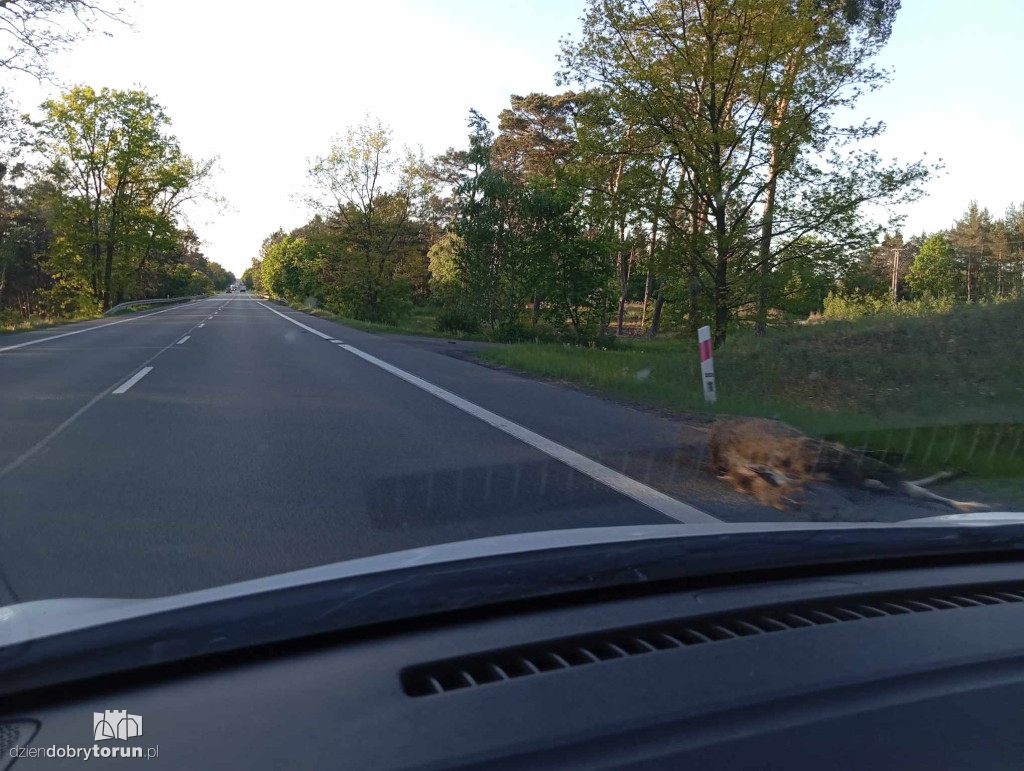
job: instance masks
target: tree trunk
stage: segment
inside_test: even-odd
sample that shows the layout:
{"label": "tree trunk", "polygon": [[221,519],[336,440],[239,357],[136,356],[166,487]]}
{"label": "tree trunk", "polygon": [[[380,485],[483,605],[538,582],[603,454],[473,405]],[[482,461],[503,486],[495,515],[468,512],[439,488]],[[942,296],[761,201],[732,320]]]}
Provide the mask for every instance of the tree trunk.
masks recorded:
{"label": "tree trunk", "polygon": [[620,289],[620,296],[618,305],[617,326],[617,334],[621,336],[623,332],[624,314],[627,297],[631,266],[633,261],[634,250],[630,249],[628,253],[624,253],[620,251],[618,262]]}
{"label": "tree trunk", "polygon": [[663,168],[651,225],[651,236],[649,244],[648,259],[643,304],[640,323],[641,330],[645,326],[647,309],[652,289],[653,270],[658,233],[659,221],[659,211],[670,165],[670,162],[666,161]]}
{"label": "tree trunk", "polygon": [[687,311],[689,328],[692,336],[696,335],[700,325],[699,314],[699,299],[700,287],[699,270],[696,260],[692,258],[689,270],[688,303]]}
{"label": "tree trunk", "polygon": [[99,268],[101,252],[99,216],[100,208],[100,201],[97,197],[96,203],[92,204],[93,208],[92,213],[87,222],[92,239],[90,267],[90,283],[94,299],[100,299],[101,296],[99,282]]}
{"label": "tree trunk", "polygon": [[767,186],[758,257],[758,290],[755,317],[755,335],[759,337],[765,336],[767,332],[768,288],[771,271],[771,248],[777,180],[776,157],[776,152],[773,145],[771,152],[770,165],[772,176]]}
{"label": "tree trunk", "polygon": [[103,310],[107,310],[111,307],[110,302],[112,271],[113,258],[115,248],[113,242],[107,244],[104,272],[103,291],[102,304]]}
{"label": "tree trunk", "polygon": [[651,268],[649,264],[646,275],[644,296],[640,324],[640,328],[643,329],[646,324],[646,315],[652,289],[652,283],[653,277]]}
{"label": "tree trunk", "polygon": [[[695,337],[700,326],[699,309],[699,298],[701,289],[700,278],[700,266],[697,253],[694,251],[695,247],[690,247],[688,272],[689,276],[688,295],[688,323],[691,337]],[[706,225],[706,212],[701,210],[699,197],[695,191],[691,199],[690,206],[689,231],[694,243],[697,235]]]}
{"label": "tree trunk", "polygon": [[[621,335],[622,331],[625,297],[626,287],[622,277],[624,272],[622,247],[625,240],[625,216],[618,219],[619,250],[617,255],[616,266],[620,283],[620,295],[618,313],[617,334]],[[624,157],[620,157],[614,180],[609,186],[610,190],[609,202],[611,211],[614,215],[616,201],[620,189],[625,163]],[[627,127],[626,135],[627,141],[631,131],[631,125]]]}
{"label": "tree trunk", "polygon": [[135,299],[144,297],[144,292],[142,288],[142,284],[144,269],[152,250],[155,239],[155,228],[150,233],[145,250],[143,252],[142,256],[136,269],[135,284]]}
{"label": "tree trunk", "polygon": [[91,286],[94,298],[100,299],[101,295],[99,278],[101,251],[101,246],[98,240],[94,240],[92,247],[92,254],[90,276]]}
{"label": "tree trunk", "polygon": [[806,48],[800,47],[794,51],[794,55],[787,63],[781,86],[781,95],[773,106],[775,113],[772,122],[772,134],[769,161],[769,181],[766,191],[758,255],[758,291],[756,300],[755,323],[755,336],[764,337],[767,333],[768,289],[771,272],[771,246],[774,224],[774,213],[778,178],[782,170],[783,163],[778,154],[779,131],[787,112],[796,77],[801,68]]}
{"label": "tree trunk", "polygon": [[662,288],[659,288],[652,315],[651,325],[649,334],[652,338],[658,333],[664,300]]}
{"label": "tree trunk", "polygon": [[136,269],[135,282],[135,299],[139,299],[143,298],[145,293],[142,288],[142,280],[145,262],[145,256],[140,262]]}
{"label": "tree trunk", "polygon": [[967,257],[967,274],[966,278],[967,300],[969,304],[972,300],[972,285],[973,263],[971,250],[968,248]]}
{"label": "tree trunk", "polygon": [[716,349],[726,342],[729,308],[728,266],[729,254],[727,246],[727,235],[726,214],[723,206],[718,206],[715,215],[716,237],[716,257],[713,294],[714,302],[714,315],[713,344]]}
{"label": "tree trunk", "polygon": [[715,349],[725,343],[727,335],[727,327],[729,311],[728,300],[727,261],[720,257],[716,267],[714,293],[714,321],[713,340]]}

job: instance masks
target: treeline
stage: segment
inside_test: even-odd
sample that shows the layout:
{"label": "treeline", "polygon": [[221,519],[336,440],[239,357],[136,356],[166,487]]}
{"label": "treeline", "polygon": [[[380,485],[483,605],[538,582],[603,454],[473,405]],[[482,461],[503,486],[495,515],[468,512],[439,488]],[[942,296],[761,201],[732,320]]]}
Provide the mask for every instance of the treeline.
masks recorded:
{"label": "treeline", "polygon": [[906,239],[898,232],[891,236],[887,235],[863,267],[863,275],[841,287],[849,296],[856,297],[858,290],[868,299],[898,301],[930,299],[959,302],[985,302],[1024,297],[1024,205],[1010,205],[1002,218],[998,218],[972,200],[965,213],[948,229],[931,234],[926,233]]}
{"label": "treeline", "polygon": [[197,160],[185,154],[169,128],[170,121],[161,106],[143,90],[124,91],[77,86],[42,105],[42,119],[31,123],[7,122],[10,153],[16,160],[0,167],[0,313],[12,318],[37,316],[68,317],[87,315],[125,300],[194,294],[224,289],[234,280],[233,275],[203,255],[197,235],[181,222],[181,211],[186,202],[209,193],[206,187],[213,163]]}
{"label": "treeline", "polygon": [[[253,287],[296,301],[322,304],[343,315],[386,322],[398,320],[415,303],[434,303],[441,330],[470,332],[482,327],[505,340],[531,336],[541,327],[573,340],[622,331],[630,304],[640,303],[639,328],[651,335],[668,326],[691,330],[709,323],[718,345],[737,324],[749,324],[762,335],[771,321],[821,311],[830,297],[885,297],[885,285],[878,282],[878,262],[892,252],[895,221],[878,223],[870,213],[917,199],[933,166],[885,162],[862,146],[883,131],[879,123],[841,124],[836,117],[888,77],[873,62],[890,35],[899,0],[659,0],[589,0],[580,37],[563,44],[558,80],[571,89],[556,95],[513,96],[494,133],[483,116],[471,111],[469,144],[429,160],[396,150],[389,131],[378,124],[353,128],[309,167],[314,218],[299,230],[271,234],[245,278]],[[966,256],[966,300],[986,298],[997,249],[948,241],[959,266]],[[936,291],[936,268],[909,270],[915,257],[908,250],[897,263],[897,296]],[[999,292],[1013,292],[1020,282],[1007,247]]]}

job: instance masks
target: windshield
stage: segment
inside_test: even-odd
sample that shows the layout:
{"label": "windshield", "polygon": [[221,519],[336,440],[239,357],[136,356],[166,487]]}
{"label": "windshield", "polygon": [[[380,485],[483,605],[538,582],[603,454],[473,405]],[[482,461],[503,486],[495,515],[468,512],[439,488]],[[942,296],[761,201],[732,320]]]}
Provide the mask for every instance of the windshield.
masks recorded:
{"label": "windshield", "polygon": [[733,526],[901,523],[949,515],[1024,512],[1024,204],[1019,203],[1023,114],[1010,52],[1024,36],[1024,15],[1011,3],[936,4],[893,0],[528,0],[515,4],[457,2],[295,3],[286,14],[245,11],[232,3],[30,0],[1,6],[0,195],[0,606],[61,598],[154,598],[394,552],[500,536],[628,526]]}

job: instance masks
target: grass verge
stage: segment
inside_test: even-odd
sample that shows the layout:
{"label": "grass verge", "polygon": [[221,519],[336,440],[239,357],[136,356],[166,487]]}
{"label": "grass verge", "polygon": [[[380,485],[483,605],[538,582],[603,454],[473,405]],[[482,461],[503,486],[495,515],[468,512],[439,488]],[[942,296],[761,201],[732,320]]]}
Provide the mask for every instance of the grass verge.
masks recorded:
{"label": "grass verge", "polygon": [[850,445],[895,457],[907,466],[952,465],[988,475],[1024,475],[1024,441],[1020,441],[1024,415],[1024,337],[1016,332],[1024,326],[1024,300],[981,306],[960,306],[948,312],[910,318],[873,317],[772,330],[766,339],[737,333],[714,355],[719,402],[711,407],[703,401],[696,342],[688,340],[634,341],[609,350],[545,343],[530,343],[485,350],[479,355],[486,361],[584,386],[642,403],[675,410],[775,417],[814,435],[834,437]]}
{"label": "grass verge", "polygon": [[488,341],[488,337],[483,334],[472,334],[462,333],[454,334],[438,331],[436,327],[436,310],[428,307],[414,307],[411,313],[398,323],[390,324],[364,321],[341,316],[322,308],[315,308],[298,303],[278,299],[274,301],[317,317],[332,320],[362,331],[390,334],[414,335],[440,338]]}
{"label": "grass verge", "polygon": [[25,318],[6,317],[0,320],[0,334],[37,330],[88,320],[99,318],[103,315],[97,312],[90,314],[82,314],[71,317],[54,317],[32,316]]}
{"label": "grass verge", "polygon": [[[26,319],[19,316],[0,316],[0,334],[37,330],[90,320],[98,319],[104,317],[103,313],[98,311],[91,313],[85,313],[67,317],[55,317],[31,316]],[[166,307],[170,304],[127,306],[110,315],[112,317],[149,310],[155,310],[161,307]]]}

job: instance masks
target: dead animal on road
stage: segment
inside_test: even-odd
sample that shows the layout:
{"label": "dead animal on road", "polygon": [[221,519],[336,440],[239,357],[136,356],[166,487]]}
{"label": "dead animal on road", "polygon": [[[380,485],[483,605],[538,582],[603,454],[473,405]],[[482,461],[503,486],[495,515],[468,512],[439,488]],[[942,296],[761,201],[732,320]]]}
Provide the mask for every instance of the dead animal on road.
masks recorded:
{"label": "dead animal on road", "polygon": [[903,480],[895,469],[871,456],[853,452],[841,444],[809,437],[779,422],[765,419],[718,419],[710,431],[710,466],[720,479],[739,491],[753,496],[762,503],[782,510],[808,482],[830,482],[876,490],[939,503],[960,512],[986,510],[987,506],[980,503],[951,500],[925,489],[927,485],[951,476],[945,472],[914,482]]}

